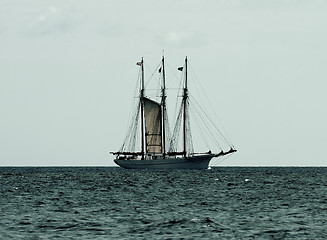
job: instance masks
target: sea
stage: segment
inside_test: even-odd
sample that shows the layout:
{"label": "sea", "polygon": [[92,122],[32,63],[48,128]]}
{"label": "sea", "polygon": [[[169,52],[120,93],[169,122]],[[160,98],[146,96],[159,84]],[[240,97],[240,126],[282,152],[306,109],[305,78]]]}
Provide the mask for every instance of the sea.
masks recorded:
{"label": "sea", "polygon": [[215,167],[205,170],[128,170],[117,167],[0,167],[0,239],[327,239],[327,168],[321,167]]}

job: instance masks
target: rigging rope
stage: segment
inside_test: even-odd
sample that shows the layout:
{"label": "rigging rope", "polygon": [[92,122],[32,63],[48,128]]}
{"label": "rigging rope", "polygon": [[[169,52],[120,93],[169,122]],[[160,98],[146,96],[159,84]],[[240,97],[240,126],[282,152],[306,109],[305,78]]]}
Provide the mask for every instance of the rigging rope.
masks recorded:
{"label": "rigging rope", "polygon": [[223,156],[219,161],[216,161],[218,162],[213,165],[210,166],[214,167],[221,163],[231,156],[232,155],[227,155]]}
{"label": "rigging rope", "polygon": [[[220,133],[223,135],[221,136],[227,136],[225,137],[224,137],[228,143],[228,145],[233,146],[232,142],[228,134],[216,112],[212,104],[209,100],[207,95],[205,94],[199,94],[201,100],[201,96],[204,95],[206,99],[206,101],[209,105],[211,108],[211,109],[219,123],[222,128],[224,132],[224,134]],[[189,64],[191,70],[191,74],[193,74],[195,79],[200,87],[200,88],[202,92],[205,92],[202,86],[200,81],[199,81],[197,76],[190,63]],[[194,89],[198,90],[198,88],[196,88]]]}
{"label": "rigging rope", "polygon": [[220,136],[221,140],[226,141],[224,142],[228,144],[227,145],[231,146],[232,145],[225,137],[210,118],[206,112],[202,109],[198,102],[194,99],[192,95],[191,94],[192,101],[194,101],[195,102],[197,106],[202,112],[206,117],[211,124],[211,126],[220,134],[217,136]]}
{"label": "rigging rope", "polygon": [[180,128],[182,120],[183,106],[181,104],[178,116],[176,120],[174,129],[172,134],[170,143],[169,152],[172,152],[177,151],[178,147],[179,138],[180,132]]}
{"label": "rigging rope", "polygon": [[[129,118],[127,119],[135,119],[135,117],[137,113],[136,111],[139,111],[140,103],[139,99],[138,98],[137,109],[136,106],[136,97],[139,91],[140,91],[141,82],[141,75],[142,73],[141,68],[138,73],[137,81],[134,82],[136,82],[135,84],[133,101],[132,101],[129,114]],[[127,143],[129,142],[128,140],[131,134],[133,127],[134,122],[132,121],[131,121],[128,126],[126,130],[127,130],[126,136],[122,145],[120,149],[120,151],[124,151]]]}
{"label": "rigging rope", "polygon": [[210,147],[207,141],[207,140],[204,135],[204,131],[202,129],[201,125],[200,125],[196,114],[195,116],[194,114],[193,119],[195,119],[195,122],[199,130],[199,132],[203,141],[204,141],[207,148],[208,149],[210,149]]}
{"label": "rigging rope", "polygon": [[198,115],[202,120],[202,121],[206,128],[208,133],[209,133],[209,137],[210,135],[212,139],[217,145],[220,149],[221,151],[222,149],[219,143],[216,138],[215,139],[214,133],[210,127],[208,125],[204,118],[202,118],[200,114],[196,108],[192,107],[197,113]]}
{"label": "rigging rope", "polygon": [[183,103],[187,105],[187,112],[188,114],[184,117],[186,117],[186,127],[187,139],[186,137],[187,142],[186,143],[187,147],[186,152],[190,153],[188,154],[193,154],[194,152],[193,142],[191,129],[189,113],[189,102],[188,101]]}
{"label": "rigging rope", "polygon": [[[161,62],[160,62],[152,73],[150,77],[146,83],[145,84],[145,89],[153,77],[155,73],[157,73],[158,70],[161,65]],[[144,64],[149,71],[150,72],[152,71],[146,66],[148,65]]]}

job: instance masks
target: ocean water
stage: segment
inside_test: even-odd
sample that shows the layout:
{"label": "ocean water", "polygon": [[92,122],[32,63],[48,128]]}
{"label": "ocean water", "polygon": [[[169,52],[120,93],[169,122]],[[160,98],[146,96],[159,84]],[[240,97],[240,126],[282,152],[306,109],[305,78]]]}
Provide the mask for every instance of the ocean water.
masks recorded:
{"label": "ocean water", "polygon": [[0,172],[0,239],[327,239],[327,168],[248,168],[220,167],[204,170],[127,170],[116,167],[16,167],[1,167]]}

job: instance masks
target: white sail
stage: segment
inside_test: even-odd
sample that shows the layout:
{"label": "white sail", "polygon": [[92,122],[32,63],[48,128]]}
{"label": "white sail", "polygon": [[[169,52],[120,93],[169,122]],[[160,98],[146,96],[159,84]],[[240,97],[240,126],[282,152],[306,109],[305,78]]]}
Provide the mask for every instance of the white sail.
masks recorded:
{"label": "white sail", "polygon": [[147,98],[143,98],[144,106],[145,129],[145,134],[146,152],[149,153],[161,153],[162,151],[162,124],[161,109],[161,105],[158,103]]}

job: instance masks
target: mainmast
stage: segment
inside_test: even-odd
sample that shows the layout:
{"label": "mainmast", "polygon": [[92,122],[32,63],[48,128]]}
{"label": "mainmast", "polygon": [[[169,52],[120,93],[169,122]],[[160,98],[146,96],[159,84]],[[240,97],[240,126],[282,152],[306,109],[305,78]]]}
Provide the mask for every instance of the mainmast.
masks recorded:
{"label": "mainmast", "polygon": [[187,155],[186,148],[187,135],[186,131],[186,127],[187,121],[186,123],[187,111],[187,101],[188,97],[187,80],[187,56],[185,59],[185,80],[184,89],[183,100],[184,104],[183,115],[183,147],[184,157],[188,156]]}
{"label": "mainmast", "polygon": [[144,69],[143,62],[143,58],[142,56],[141,65],[141,73],[142,71],[141,80],[141,88],[140,92],[141,110],[141,135],[142,137],[141,142],[141,147],[142,161],[144,158]]}
{"label": "mainmast", "polygon": [[166,97],[165,88],[166,90],[165,81],[165,72],[164,59],[164,55],[162,58],[162,63],[163,77],[162,94],[162,148],[163,158],[165,158],[166,152],[166,142],[165,125],[165,121],[166,115],[165,117],[166,109]]}

